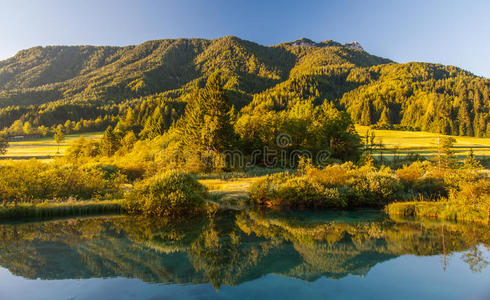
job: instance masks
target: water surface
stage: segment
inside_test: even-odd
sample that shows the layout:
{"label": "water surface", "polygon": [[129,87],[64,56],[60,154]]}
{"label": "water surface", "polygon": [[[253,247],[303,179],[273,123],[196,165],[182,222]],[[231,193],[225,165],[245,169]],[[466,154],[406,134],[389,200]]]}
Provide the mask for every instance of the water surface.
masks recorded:
{"label": "water surface", "polygon": [[154,220],[122,216],[95,217],[0,225],[0,299],[262,299],[477,299],[490,300],[490,235],[488,227],[475,225],[393,219],[377,212],[286,213],[282,212],[224,211],[211,216],[189,221]]}

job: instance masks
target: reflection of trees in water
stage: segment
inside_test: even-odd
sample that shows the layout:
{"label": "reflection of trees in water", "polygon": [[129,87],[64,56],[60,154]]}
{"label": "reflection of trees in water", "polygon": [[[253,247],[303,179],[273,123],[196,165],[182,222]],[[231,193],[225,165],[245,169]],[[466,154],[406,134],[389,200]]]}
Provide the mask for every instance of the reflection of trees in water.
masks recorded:
{"label": "reflection of trees in water", "polygon": [[489,264],[478,245],[490,245],[489,228],[473,225],[426,223],[419,223],[401,220],[378,219],[373,221],[346,222],[317,219],[313,222],[279,214],[267,214],[256,212],[233,213],[229,211],[220,213],[212,217],[189,221],[144,219],[121,216],[66,220],[23,224],[0,225],[0,265],[9,269],[12,273],[28,278],[56,279],[106,277],[135,277],[148,282],[169,283],[196,283],[211,282],[216,288],[223,284],[234,285],[271,273],[312,281],[322,276],[341,278],[350,274],[363,276],[376,264],[404,254],[423,255],[447,255],[453,252],[463,252],[462,258],[474,272],[479,272]]}
{"label": "reflection of trees in water", "polygon": [[463,260],[469,265],[471,270],[474,272],[480,272],[485,268],[487,267],[489,263],[486,257],[484,256],[482,251],[477,247],[476,246],[472,246],[467,252],[463,254]]}

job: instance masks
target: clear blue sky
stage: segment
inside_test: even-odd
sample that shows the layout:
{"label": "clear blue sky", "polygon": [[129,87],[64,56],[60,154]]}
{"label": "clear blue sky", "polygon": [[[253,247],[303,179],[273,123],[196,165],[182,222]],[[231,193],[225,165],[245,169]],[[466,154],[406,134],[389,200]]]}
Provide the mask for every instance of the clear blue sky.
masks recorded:
{"label": "clear blue sky", "polygon": [[212,0],[192,1],[183,0],[167,1],[141,1],[111,0],[107,1],[49,0],[0,0],[0,59],[5,59],[15,54],[18,50],[40,45],[123,45],[136,44],[152,39],[187,37],[213,38],[230,35],[268,45],[305,37],[318,41],[330,39],[342,42],[359,41],[368,52],[400,62],[423,61],[455,65],[481,76],[490,77],[490,0],[442,1],[419,0],[403,1],[372,1],[368,0],[354,1],[299,1]]}

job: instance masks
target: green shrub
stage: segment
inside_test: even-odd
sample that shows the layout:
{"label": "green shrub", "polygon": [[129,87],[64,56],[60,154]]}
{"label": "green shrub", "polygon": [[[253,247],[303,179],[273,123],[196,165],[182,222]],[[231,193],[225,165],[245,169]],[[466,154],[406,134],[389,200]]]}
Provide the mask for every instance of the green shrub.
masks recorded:
{"label": "green shrub", "polygon": [[269,205],[268,203],[277,198],[277,191],[281,184],[294,176],[288,172],[282,172],[274,174],[270,175],[267,175],[261,179],[258,180],[251,185],[249,189],[250,198],[255,204],[264,205]]}
{"label": "green shrub", "polygon": [[486,205],[488,210],[490,207],[490,180],[486,179],[480,179],[479,181],[473,182],[469,182],[462,185],[459,190],[452,190],[449,197],[449,201],[452,202],[464,205]]}
{"label": "green shrub", "polygon": [[420,201],[402,202],[389,204],[385,210],[391,215],[398,215],[420,217],[431,217],[449,220],[478,222],[488,224],[490,219],[490,180],[483,178],[478,179],[477,175],[469,173],[467,169],[453,170],[451,173],[447,172],[443,175],[448,182],[448,178],[452,178],[452,183],[445,186],[450,189],[448,198],[440,197],[434,202]]}
{"label": "green shrub", "polygon": [[113,196],[118,193],[120,184],[124,182],[124,178],[120,177],[116,172],[108,173],[95,166],[79,166],[59,164],[58,162],[46,163],[35,160],[27,161],[5,162],[0,163],[0,199],[5,205],[10,202],[19,203],[31,203],[38,200],[53,199],[65,199],[70,197],[80,199],[99,198],[108,194]]}
{"label": "green shrub", "polygon": [[267,176],[251,185],[250,190],[250,198],[257,204],[269,206],[314,207],[329,207],[338,208],[367,206],[372,207],[381,207],[385,204],[396,199],[402,187],[389,168],[377,170],[373,167],[368,166],[357,168],[350,162],[340,165],[336,164],[320,169],[303,163],[297,174],[281,173]]}
{"label": "green shrub", "polygon": [[396,174],[400,181],[409,184],[413,184],[421,180],[425,174],[426,170],[425,166],[430,163],[426,162],[422,163],[423,162],[416,162],[409,165],[405,165],[401,168],[396,171]]}
{"label": "green shrub", "polygon": [[151,177],[143,180],[135,184],[134,188],[129,194],[124,203],[124,207],[130,214],[139,214],[155,216],[176,216],[200,214],[204,212],[204,199],[207,195],[206,188],[198,182],[192,175],[178,171],[166,171]]}
{"label": "green shrub", "polygon": [[346,198],[340,194],[339,190],[335,188],[330,188],[317,182],[304,177],[296,177],[288,180],[282,185],[280,187],[278,191],[278,204],[293,207],[327,207],[342,208],[347,206]]}
{"label": "green shrub", "polygon": [[394,201],[397,197],[398,192],[402,189],[402,185],[394,177],[382,172],[370,172],[361,176],[357,176],[350,182],[351,190],[349,197],[349,205],[358,207],[361,206],[382,206],[390,202]]}
{"label": "green shrub", "polygon": [[490,220],[489,209],[488,205],[464,205],[444,200],[435,202],[419,201],[403,202],[391,203],[386,206],[385,210],[389,215],[394,216],[401,215],[399,216],[419,217],[434,218],[446,220],[476,222],[486,224],[488,224]]}

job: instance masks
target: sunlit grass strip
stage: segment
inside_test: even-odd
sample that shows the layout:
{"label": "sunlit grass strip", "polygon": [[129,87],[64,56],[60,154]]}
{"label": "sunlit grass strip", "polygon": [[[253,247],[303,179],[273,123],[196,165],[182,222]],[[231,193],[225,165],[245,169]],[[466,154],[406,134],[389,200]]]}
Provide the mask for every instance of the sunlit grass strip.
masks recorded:
{"label": "sunlit grass strip", "polygon": [[85,201],[66,203],[31,204],[20,204],[16,206],[12,206],[0,207],[0,219],[11,219],[34,218],[61,217],[70,216],[80,216],[94,214],[118,213],[121,212],[121,200],[108,200],[104,201]]}
{"label": "sunlit grass strip", "polygon": [[[376,137],[375,143],[382,141],[384,148],[383,155],[387,158],[391,158],[396,147],[397,149],[397,156],[402,157],[410,153],[417,153],[428,158],[432,157],[438,152],[438,138],[446,136],[435,133],[420,131],[383,130],[373,130],[368,126],[356,125],[356,129],[363,138],[368,130],[374,132]],[[459,136],[452,136],[457,140],[454,149],[457,156],[466,156],[472,149],[475,156],[490,156],[490,139],[486,138]],[[376,157],[380,153],[375,153]]]}
{"label": "sunlit grass strip", "polygon": [[92,132],[90,133],[78,133],[67,135],[64,142],[60,145],[59,149],[60,153],[58,153],[58,146],[53,137],[46,137],[30,140],[31,139],[20,141],[10,142],[6,154],[1,158],[24,159],[36,158],[41,159],[48,159],[54,156],[64,155],[63,154],[70,144],[81,136],[83,136],[88,139],[94,139],[102,136],[103,132]]}
{"label": "sunlit grass strip", "polygon": [[412,202],[399,202],[388,204],[385,209],[388,214],[392,215],[428,218],[435,218],[445,220],[472,222],[487,224],[489,224],[490,213],[487,206],[467,205],[459,205],[449,202],[442,201],[436,202],[414,201]]}

